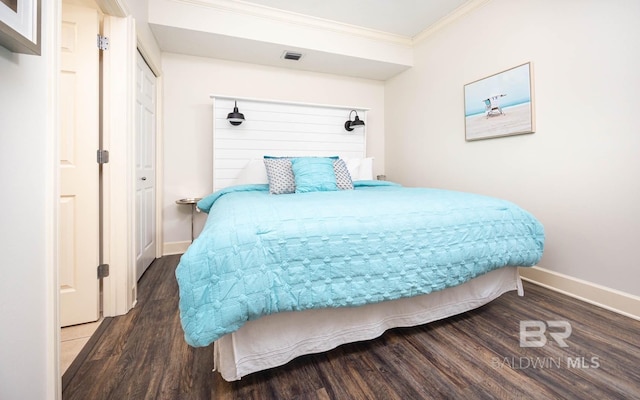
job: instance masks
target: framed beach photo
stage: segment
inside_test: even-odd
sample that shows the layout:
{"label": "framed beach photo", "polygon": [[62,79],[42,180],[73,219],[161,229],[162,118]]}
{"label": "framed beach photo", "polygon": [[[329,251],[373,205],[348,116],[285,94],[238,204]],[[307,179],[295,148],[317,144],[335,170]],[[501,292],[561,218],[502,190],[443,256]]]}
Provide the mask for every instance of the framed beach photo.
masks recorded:
{"label": "framed beach photo", "polygon": [[41,55],[41,45],[40,41],[41,33],[41,0],[0,0],[0,45],[14,52],[35,55]]}
{"label": "framed beach photo", "polygon": [[529,62],[479,80],[464,85],[465,139],[468,141],[531,133],[535,132],[532,74],[532,64]]}

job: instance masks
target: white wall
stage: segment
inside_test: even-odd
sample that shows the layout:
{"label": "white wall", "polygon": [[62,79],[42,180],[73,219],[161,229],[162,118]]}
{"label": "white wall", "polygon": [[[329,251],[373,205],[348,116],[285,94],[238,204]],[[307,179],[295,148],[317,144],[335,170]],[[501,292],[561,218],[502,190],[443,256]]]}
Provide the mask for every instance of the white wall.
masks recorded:
{"label": "white wall", "polygon": [[[162,66],[164,79],[164,181],[163,230],[165,243],[190,242],[190,207],[176,205],[175,200],[186,197],[197,197],[209,194],[212,189],[212,118],[213,112],[210,94],[324,104],[330,104],[369,108],[367,124],[367,155],[375,157],[374,173],[384,173],[384,82],[234,62],[164,53]],[[205,219],[205,214],[197,215],[196,234]]]}
{"label": "white wall", "polygon": [[54,143],[49,102],[51,98],[49,73],[52,69],[50,39],[54,20],[52,16],[59,5],[59,1],[42,1],[43,41],[42,56],[18,55],[0,47],[0,185],[2,192],[0,199],[0,253],[2,257],[2,277],[0,281],[0,313],[2,320],[0,331],[0,399],[38,399],[53,398],[58,377],[54,376],[54,333],[55,305],[52,298],[54,291],[53,237],[54,201],[53,191]]}
{"label": "white wall", "polygon": [[148,0],[123,0],[126,2],[128,10],[135,19],[137,40],[139,49],[147,62],[151,66],[152,70],[157,73],[161,63],[161,51],[149,26],[148,21]]}
{"label": "white wall", "polygon": [[[635,295],[640,295],[640,263],[636,254],[640,235],[640,133],[638,121],[640,78],[640,3],[636,0],[561,0],[492,0],[484,6],[421,42],[415,48],[415,67],[385,83],[386,176],[407,185],[422,185],[483,193],[512,200],[535,214],[545,226],[547,237],[544,256],[539,265],[543,268]],[[536,134],[470,142],[464,141],[463,85],[528,61],[534,63]]]}

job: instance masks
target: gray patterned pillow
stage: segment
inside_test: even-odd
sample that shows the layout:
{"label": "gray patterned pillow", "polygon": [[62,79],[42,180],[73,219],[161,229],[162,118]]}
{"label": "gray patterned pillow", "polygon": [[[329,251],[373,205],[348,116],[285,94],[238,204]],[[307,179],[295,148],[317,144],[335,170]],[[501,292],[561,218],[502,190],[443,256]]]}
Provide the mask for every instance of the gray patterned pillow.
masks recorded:
{"label": "gray patterned pillow", "polygon": [[334,170],[336,178],[336,184],[338,189],[345,190],[353,190],[354,188],[353,184],[352,179],[348,170],[346,164],[343,159],[339,159],[334,161]]}
{"label": "gray patterned pillow", "polygon": [[264,163],[266,168],[269,185],[269,192],[272,194],[286,194],[295,192],[295,179],[292,168],[291,160],[287,158],[264,158]]}

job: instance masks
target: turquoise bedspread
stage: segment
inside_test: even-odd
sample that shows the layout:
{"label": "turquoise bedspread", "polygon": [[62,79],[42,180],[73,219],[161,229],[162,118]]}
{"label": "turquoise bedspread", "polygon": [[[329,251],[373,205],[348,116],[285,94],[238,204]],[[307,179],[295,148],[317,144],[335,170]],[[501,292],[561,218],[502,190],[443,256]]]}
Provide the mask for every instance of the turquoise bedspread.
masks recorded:
{"label": "turquoise bedspread", "polygon": [[245,185],[226,188],[201,200],[197,206],[209,214],[205,227],[182,257],[176,272],[180,294],[180,315],[186,341],[193,346],[206,346],[225,334],[235,331],[247,321],[275,312],[316,308],[354,306],[423,294],[458,285],[486,272],[504,266],[532,266],[541,259],[544,243],[543,226],[530,213],[507,201],[474,194],[424,188],[407,188],[387,182],[366,181],[356,183],[355,190],[278,195],[270,195],[267,185]]}

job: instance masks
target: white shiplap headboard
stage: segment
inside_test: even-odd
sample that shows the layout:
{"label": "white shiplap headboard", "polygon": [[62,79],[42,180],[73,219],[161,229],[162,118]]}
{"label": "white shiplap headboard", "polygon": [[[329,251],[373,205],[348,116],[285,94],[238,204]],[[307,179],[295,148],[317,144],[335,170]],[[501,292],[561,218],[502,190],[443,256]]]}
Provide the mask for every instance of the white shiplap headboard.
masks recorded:
{"label": "white shiplap headboard", "polygon": [[[360,107],[354,107],[310,104],[230,97],[212,95],[213,105],[213,191],[232,185],[244,167],[253,159],[262,159],[264,155],[279,156],[339,156],[345,159],[366,157],[366,119],[367,109]],[[349,118],[350,110],[356,110],[360,119],[365,122],[365,127],[356,129],[350,132],[345,130],[344,124]],[[226,119],[228,113],[232,111],[236,100],[240,112],[244,114],[245,120],[240,126],[232,126]]]}

